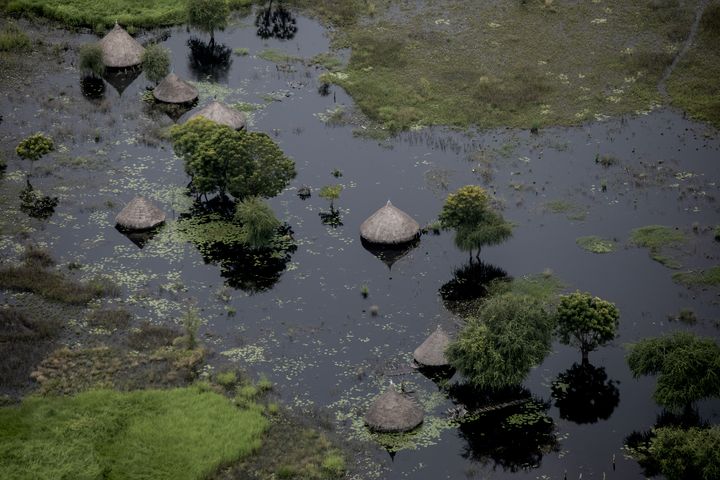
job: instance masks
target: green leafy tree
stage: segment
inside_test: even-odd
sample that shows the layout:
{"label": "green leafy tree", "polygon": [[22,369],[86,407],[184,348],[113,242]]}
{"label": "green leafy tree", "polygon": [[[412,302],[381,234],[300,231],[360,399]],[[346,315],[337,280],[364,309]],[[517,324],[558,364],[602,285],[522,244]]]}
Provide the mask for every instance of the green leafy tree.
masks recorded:
{"label": "green leafy tree", "polygon": [[188,8],[187,12],[188,24],[192,27],[196,28],[203,32],[210,34],[211,40],[210,44],[214,44],[214,34],[215,30],[222,30],[226,27],[230,11],[227,0],[188,0]]}
{"label": "green leafy tree", "polygon": [[476,387],[494,389],[521,384],[532,367],[540,364],[550,351],[553,327],[552,318],[538,301],[527,296],[508,293],[490,297],[479,311],[479,318],[470,318],[460,332],[456,340],[451,342],[446,352],[449,362]]}
{"label": "green leafy tree", "polygon": [[600,346],[607,344],[615,338],[619,322],[619,312],[614,304],[598,297],[593,297],[588,293],[576,292],[571,294],[562,296],[557,312],[557,331],[561,342],[567,345],[572,345],[580,348],[584,365],[588,362],[588,354]]}
{"label": "green leafy tree", "polygon": [[244,243],[253,248],[258,248],[267,247],[277,234],[282,223],[275,216],[273,211],[263,200],[258,197],[248,197],[237,204],[235,214],[235,220],[241,224],[241,234]]}
{"label": "green leafy tree", "polygon": [[79,67],[83,75],[98,78],[102,76],[105,70],[105,66],[103,62],[102,53],[102,49],[98,43],[89,43],[81,46],[79,53]]}
{"label": "green leafy tree", "polygon": [[484,189],[478,186],[470,185],[459,188],[455,193],[449,194],[439,216],[440,225],[445,229],[455,230],[455,245],[463,251],[469,251],[472,259],[472,251],[477,250],[476,258],[479,258],[480,251],[483,246],[499,244],[509,238],[512,234],[512,226],[503,219],[502,215],[492,209],[490,202],[490,197]]}
{"label": "green leafy tree", "polygon": [[16,153],[22,158],[34,161],[39,159],[46,154],[54,150],[54,143],[52,139],[41,133],[37,133],[26,138],[20,142],[16,148]]}
{"label": "green leafy tree", "polygon": [[334,201],[338,199],[343,189],[342,185],[337,184],[335,185],[327,185],[322,187],[319,193],[319,196],[329,201],[330,203],[330,209],[332,213],[334,210]]}
{"label": "green leafy tree", "polygon": [[661,474],[668,480],[712,480],[720,478],[720,426],[716,425],[708,428],[693,427],[686,429],[675,426],[667,426],[654,429],[647,444],[629,449],[632,455],[645,469],[647,477]]}
{"label": "green leafy tree", "polygon": [[157,84],[169,73],[170,67],[170,50],[158,44],[151,44],[143,51],[142,60],[143,70],[147,79]]}
{"label": "green leafy tree", "polygon": [[707,398],[720,397],[720,347],[712,338],[701,338],[687,332],[677,332],[672,335],[642,340],[633,346],[627,360],[632,373],[636,378],[642,375],[658,375],[657,384],[653,397],[657,403],[667,408],[676,410],[681,409],[689,410],[694,402]]}
{"label": "green leafy tree", "polygon": [[293,160],[287,157],[272,139],[264,133],[239,131],[203,118],[197,118],[171,129],[171,135],[175,151],[185,162],[186,172],[191,176],[193,185],[199,194],[219,193],[222,197],[227,193],[240,200],[250,196],[271,197],[278,194],[296,174]]}

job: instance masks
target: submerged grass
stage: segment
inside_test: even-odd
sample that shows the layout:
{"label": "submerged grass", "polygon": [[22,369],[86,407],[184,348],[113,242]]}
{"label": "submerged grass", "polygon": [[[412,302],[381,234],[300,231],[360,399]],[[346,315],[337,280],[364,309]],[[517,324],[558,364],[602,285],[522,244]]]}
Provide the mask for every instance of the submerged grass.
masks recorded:
{"label": "submerged grass", "polygon": [[614,251],[616,247],[615,241],[604,239],[598,236],[586,236],[575,239],[578,246],[587,251],[598,254],[610,253]]}
{"label": "submerged grass", "polygon": [[125,480],[155,478],[182,480],[205,479],[220,466],[248,456],[261,446],[261,437],[268,425],[258,408],[238,409],[225,397],[198,387],[180,389],[135,391],[127,393],[105,390],[90,391],[71,397],[29,397],[19,407],[0,408],[0,470],[4,479],[55,479],[59,478],[92,479],[100,478]]}
{"label": "submerged grass", "polygon": [[678,229],[666,226],[656,225],[651,225],[634,229],[631,233],[630,242],[638,246],[648,248],[652,259],[664,265],[669,268],[680,268],[681,264],[676,260],[664,254],[663,249],[670,247],[675,247],[681,245],[686,241],[686,237],[684,233]]}
{"label": "submerged grass", "polygon": [[709,4],[704,13],[695,42],[684,58],[681,60],[668,81],[668,91],[671,95],[673,104],[689,112],[693,118],[711,123],[716,127],[720,128],[720,85],[717,80],[720,76],[720,51],[717,47],[720,42],[720,1],[714,0]]}
{"label": "submerged grass", "polygon": [[695,286],[716,286],[720,285],[720,266],[715,266],[706,270],[696,271],[678,272],[674,274],[672,278],[676,282],[690,287]]}
{"label": "submerged grass", "polygon": [[[392,130],[405,129],[416,125],[495,126],[522,127],[577,124],[606,116],[651,109],[662,100],[656,88],[664,70],[672,60],[672,54],[689,30],[693,15],[693,2],[628,2],[621,0],[593,2],[473,2],[462,0],[400,4],[401,14],[387,7],[391,2],[375,2],[374,15],[368,15],[367,4],[354,0],[335,2],[338,10],[353,9],[356,15],[333,16],[321,5],[307,7],[337,23],[336,45],[353,48],[349,63],[344,70],[325,77],[344,87],[368,116]],[[470,7],[474,15],[466,15]]]}

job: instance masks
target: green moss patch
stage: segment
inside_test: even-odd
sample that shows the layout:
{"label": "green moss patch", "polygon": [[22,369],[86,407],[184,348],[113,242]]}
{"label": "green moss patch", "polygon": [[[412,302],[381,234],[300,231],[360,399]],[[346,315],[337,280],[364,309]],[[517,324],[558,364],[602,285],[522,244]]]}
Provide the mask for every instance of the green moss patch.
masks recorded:
{"label": "green moss patch", "polygon": [[96,28],[101,27],[110,28],[116,21],[123,26],[145,27],[146,28],[179,24],[184,22],[186,18],[186,3],[175,0],[150,0],[146,1],[132,0],[114,0],[99,2],[91,0],[10,0],[3,9],[8,13],[29,13],[59,21],[67,26]]}
{"label": "green moss patch", "polygon": [[29,397],[19,407],[0,408],[0,470],[7,479],[56,479],[60,478],[124,480],[156,478],[183,480],[204,479],[222,465],[244,458],[259,448],[267,422],[257,409],[237,409],[223,396],[196,388],[139,391],[126,393],[104,390],[86,392],[73,397]]}
{"label": "green moss patch", "polygon": [[686,240],[685,234],[681,231],[675,228],[657,225],[651,225],[634,229],[631,233],[630,242],[638,246],[644,247],[649,249],[651,258],[669,268],[680,268],[681,264],[676,260],[669,256],[663,253],[664,249],[671,247],[676,247],[682,245]]}
{"label": "green moss patch", "polygon": [[690,287],[697,286],[705,287],[710,286],[716,286],[720,285],[720,266],[716,266],[706,270],[694,271],[678,272],[674,274],[672,278],[676,282]]}
{"label": "green moss patch", "polygon": [[584,236],[576,239],[576,244],[583,249],[590,252],[600,254],[613,252],[616,248],[616,245],[614,241],[601,238],[597,236]]}

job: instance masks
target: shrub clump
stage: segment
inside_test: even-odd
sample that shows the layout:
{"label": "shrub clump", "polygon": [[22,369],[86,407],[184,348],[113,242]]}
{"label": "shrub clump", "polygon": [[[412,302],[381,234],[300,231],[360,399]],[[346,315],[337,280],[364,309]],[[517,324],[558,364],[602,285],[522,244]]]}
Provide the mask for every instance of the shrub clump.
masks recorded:
{"label": "shrub clump", "polygon": [[170,67],[170,51],[166,48],[157,44],[152,44],[145,48],[142,57],[142,61],[143,71],[148,80],[157,84],[169,73]]}
{"label": "shrub clump", "polygon": [[83,75],[91,77],[98,78],[102,76],[105,70],[105,66],[103,62],[103,55],[101,47],[98,43],[89,43],[81,46],[79,53],[79,67]]}
{"label": "shrub clump", "polygon": [[0,52],[20,52],[28,50],[31,44],[29,37],[14,23],[9,23],[0,33]]}
{"label": "shrub clump", "polygon": [[52,139],[41,133],[37,133],[26,138],[20,142],[16,148],[16,152],[22,159],[37,160],[54,149],[54,143]]}

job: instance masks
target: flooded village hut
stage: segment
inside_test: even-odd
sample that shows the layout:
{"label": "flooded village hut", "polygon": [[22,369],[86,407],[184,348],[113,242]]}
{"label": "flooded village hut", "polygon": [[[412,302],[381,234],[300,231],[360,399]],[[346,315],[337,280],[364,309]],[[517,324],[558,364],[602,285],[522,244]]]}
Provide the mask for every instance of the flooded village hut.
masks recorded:
{"label": "flooded village hut", "polygon": [[386,205],[379,209],[363,222],[360,228],[361,237],[366,241],[374,244],[395,245],[406,243],[411,241],[417,238],[420,232],[420,226],[414,219],[404,212],[393,205],[388,201]]}
{"label": "flooded village hut", "polygon": [[445,355],[445,351],[450,341],[448,334],[439,325],[436,330],[419,346],[418,346],[413,353],[414,360],[420,365],[428,367],[448,367],[449,363]]}
{"label": "flooded village hut", "polygon": [[246,128],[247,122],[245,114],[222,103],[215,101],[213,102],[194,113],[187,119],[190,120],[201,116],[216,123],[228,126],[235,130],[241,130]]}
{"label": "flooded village hut", "polygon": [[197,89],[187,82],[181,79],[175,73],[170,73],[163,79],[153,91],[154,98],[161,102],[177,104],[190,103],[197,99],[199,94]]}
{"label": "flooded village hut", "polygon": [[128,203],[116,217],[116,224],[120,229],[128,231],[139,231],[151,229],[161,224],[165,221],[165,213],[148,200],[143,197],[135,197],[132,201]]}
{"label": "flooded village hut", "polygon": [[371,430],[382,433],[398,433],[411,431],[421,424],[424,418],[424,413],[420,406],[415,402],[406,396],[398,392],[395,387],[391,385],[385,392],[376,398],[366,414],[364,419],[365,423]]}
{"label": "flooded village hut", "polygon": [[141,64],[142,60],[142,55],[145,49],[120,26],[117,23],[112,30],[104,37],[99,42],[102,52],[102,59],[105,66],[111,68],[129,68]]}

